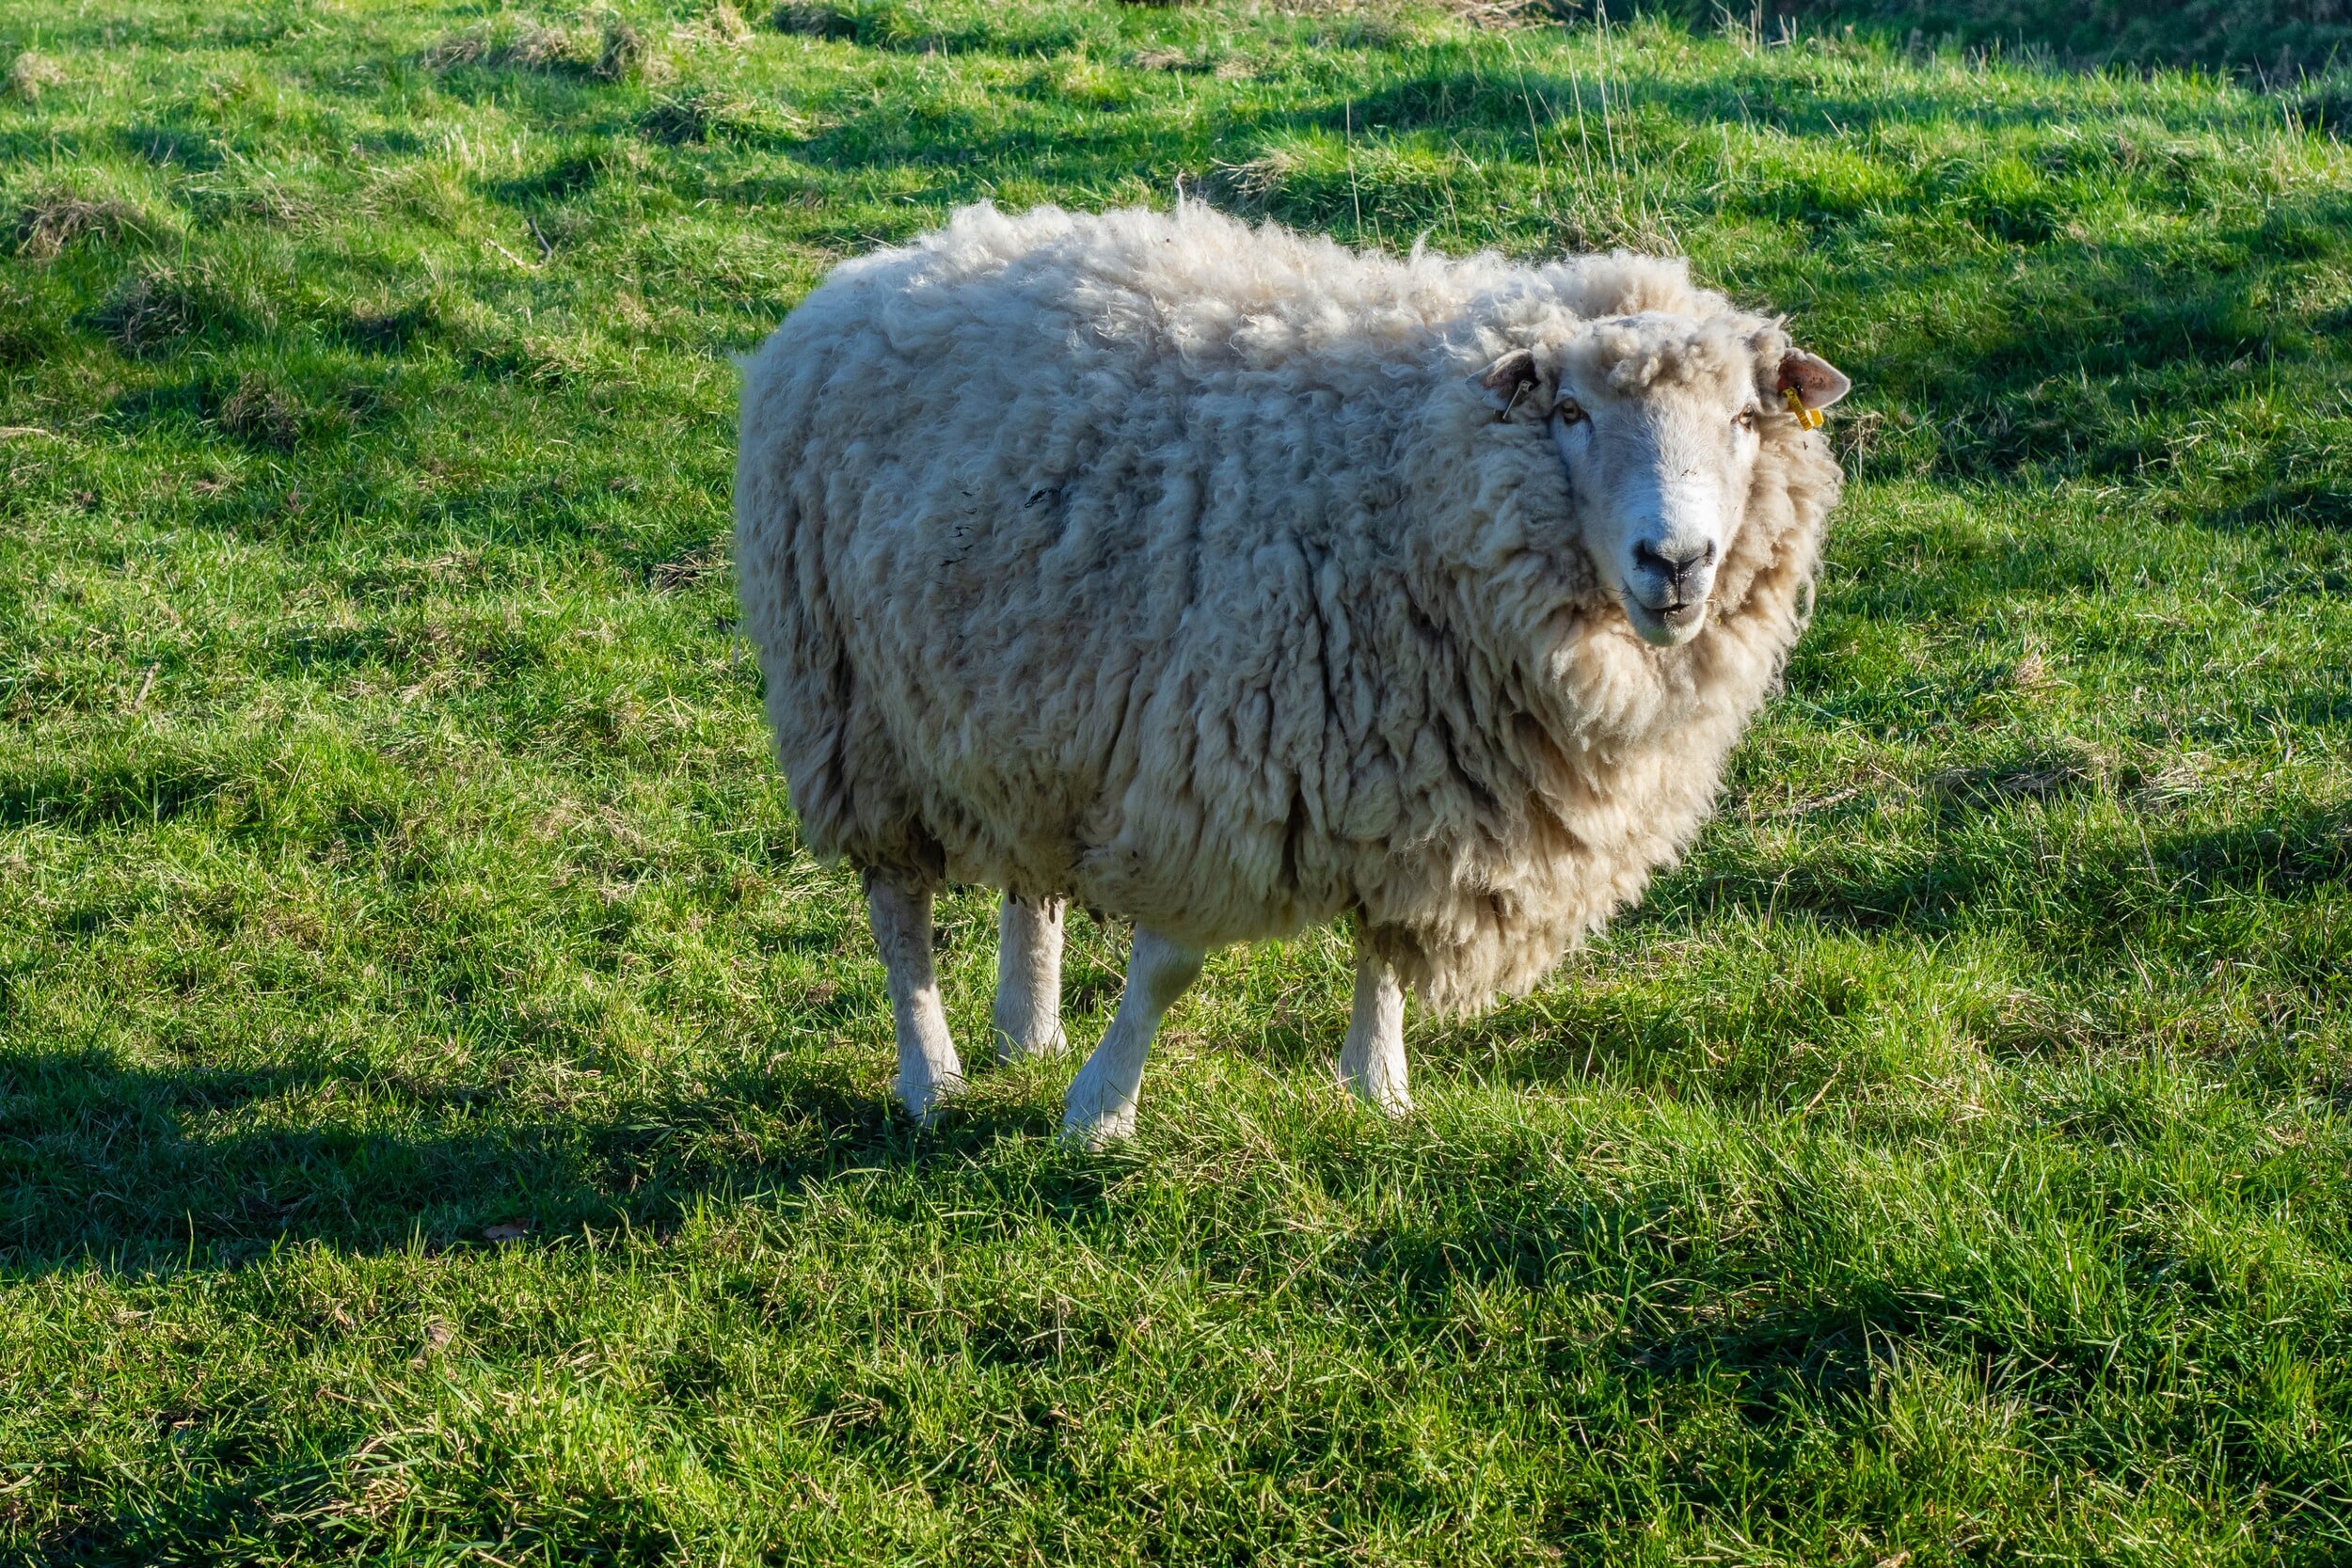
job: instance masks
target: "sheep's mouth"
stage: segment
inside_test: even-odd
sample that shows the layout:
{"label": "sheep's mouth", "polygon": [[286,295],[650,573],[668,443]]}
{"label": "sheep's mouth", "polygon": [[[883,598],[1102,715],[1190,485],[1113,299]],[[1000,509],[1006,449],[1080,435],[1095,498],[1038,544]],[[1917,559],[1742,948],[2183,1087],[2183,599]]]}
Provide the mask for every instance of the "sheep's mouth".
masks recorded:
{"label": "sheep's mouth", "polygon": [[1623,608],[1634,630],[1645,642],[1658,647],[1677,647],[1690,641],[1704,626],[1708,601],[1703,596],[1680,600],[1664,607],[1650,607],[1629,593],[1620,595]]}

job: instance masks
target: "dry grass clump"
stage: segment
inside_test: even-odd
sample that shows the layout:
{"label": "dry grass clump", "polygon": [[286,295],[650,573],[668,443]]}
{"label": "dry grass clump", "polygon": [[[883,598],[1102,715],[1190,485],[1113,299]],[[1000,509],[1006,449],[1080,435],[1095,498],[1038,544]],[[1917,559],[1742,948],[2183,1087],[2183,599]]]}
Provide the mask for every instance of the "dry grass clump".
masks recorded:
{"label": "dry grass clump", "polygon": [[301,403],[262,375],[248,373],[242,377],[216,408],[213,421],[222,430],[244,440],[280,451],[293,451],[302,432],[307,411]]}
{"label": "dry grass clump", "polygon": [[5,91],[7,95],[29,103],[38,101],[42,92],[50,87],[62,86],[70,79],[67,71],[60,62],[27,49],[18,54],[6,73]]}
{"label": "dry grass clump", "polygon": [[757,104],[743,96],[719,87],[699,87],[659,97],[639,119],[639,130],[654,139],[673,144],[702,144],[754,133],[765,127],[766,119]]}
{"label": "dry grass clump", "polygon": [[437,295],[398,299],[378,295],[352,305],[333,325],[339,337],[354,345],[376,353],[395,352],[430,334],[442,330],[446,325],[443,301]]}
{"label": "dry grass clump", "polygon": [[1220,79],[1234,80],[1229,70],[1241,57],[1236,55],[1218,57],[1203,48],[1159,47],[1140,50],[1132,56],[1130,63],[1138,70],[1195,74],[1216,72]]}
{"label": "dry grass clump", "polygon": [[1242,211],[1259,212],[1280,192],[1286,182],[1300,171],[1305,162],[1295,150],[1277,147],[1245,162],[1214,164],[1205,182],[1213,198],[1224,199]]}
{"label": "dry grass clump", "polygon": [[200,314],[185,283],[167,269],[132,274],[121,282],[95,314],[95,321],[125,352],[142,358],[161,352],[195,327]]}
{"label": "dry grass clump", "polygon": [[616,15],[607,14],[598,23],[568,25],[532,19],[504,19],[444,37],[428,46],[421,56],[426,66],[439,71],[467,66],[578,74],[607,82],[659,80],[667,71],[656,44],[641,30]]}
{"label": "dry grass clump", "polygon": [[658,80],[666,74],[665,64],[648,37],[633,25],[617,18],[608,18],[601,28],[597,56],[589,73],[599,81],[612,82]]}
{"label": "dry grass clump", "polygon": [[648,585],[655,594],[663,594],[688,591],[726,571],[729,562],[724,550],[708,547],[697,547],[675,558],[656,562],[648,571]]}
{"label": "dry grass clump", "polygon": [[64,189],[38,193],[20,209],[16,229],[16,254],[30,260],[51,260],[81,239],[117,240],[127,234],[146,234],[151,222],[136,207],[113,198],[88,198]]}
{"label": "dry grass clump", "polygon": [[1438,0],[1438,8],[1470,25],[1486,28],[1505,28],[1525,26],[1551,21],[1573,21],[1581,16],[1589,18],[1589,10],[1575,4],[1575,0]]}
{"label": "dry grass clump", "polygon": [[124,352],[135,357],[152,357],[167,353],[184,338],[200,332],[224,332],[248,336],[267,333],[276,324],[272,301],[246,277],[200,263],[174,265],[148,264],[128,274],[88,318]]}
{"label": "dry grass clump", "polygon": [[570,30],[533,22],[516,24],[495,24],[444,36],[427,46],[421,57],[427,67],[440,71],[466,66],[542,70],[582,63],[580,42]]}
{"label": "dry grass clump", "polygon": [[593,38],[586,31],[548,24],[527,24],[517,32],[511,43],[488,63],[527,70],[543,71],[583,68],[595,58]]}
{"label": "dry grass clump", "polygon": [[842,5],[822,0],[786,0],[771,13],[770,24],[777,32],[830,40],[853,40],[860,35],[858,16]]}
{"label": "dry grass clump", "polygon": [[690,47],[709,45],[728,49],[739,49],[750,42],[754,35],[753,29],[738,8],[726,0],[715,0],[696,19],[673,30],[674,40]]}
{"label": "dry grass clump", "polygon": [[380,390],[361,383],[305,385],[301,379],[264,366],[239,371],[232,381],[210,380],[203,393],[214,427],[249,446],[285,451],[347,436],[380,404]]}

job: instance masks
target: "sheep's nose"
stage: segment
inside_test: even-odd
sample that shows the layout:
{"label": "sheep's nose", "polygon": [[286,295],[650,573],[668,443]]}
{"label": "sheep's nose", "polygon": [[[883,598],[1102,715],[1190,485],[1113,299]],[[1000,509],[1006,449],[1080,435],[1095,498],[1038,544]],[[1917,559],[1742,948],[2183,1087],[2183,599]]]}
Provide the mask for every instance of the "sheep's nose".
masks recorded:
{"label": "sheep's nose", "polygon": [[1717,546],[1711,541],[1668,552],[1642,540],[1633,546],[1633,556],[1637,565],[1677,583],[1714,562]]}

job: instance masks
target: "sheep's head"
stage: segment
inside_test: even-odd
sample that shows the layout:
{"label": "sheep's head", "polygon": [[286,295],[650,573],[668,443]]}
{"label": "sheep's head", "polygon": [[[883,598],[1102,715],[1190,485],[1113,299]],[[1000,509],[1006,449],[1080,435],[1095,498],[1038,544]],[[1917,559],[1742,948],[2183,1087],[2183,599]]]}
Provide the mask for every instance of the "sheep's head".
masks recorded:
{"label": "sheep's head", "polygon": [[1502,420],[1543,426],[1563,467],[1573,513],[1598,577],[1642,639],[1659,647],[1682,644],[1703,628],[1717,570],[1741,527],[1765,441],[1802,438],[1804,427],[1851,388],[1848,378],[1824,360],[1794,348],[1779,326],[1749,317],[1696,321],[1677,314],[1644,313],[1586,323],[1562,341],[1505,354],[1471,381]]}

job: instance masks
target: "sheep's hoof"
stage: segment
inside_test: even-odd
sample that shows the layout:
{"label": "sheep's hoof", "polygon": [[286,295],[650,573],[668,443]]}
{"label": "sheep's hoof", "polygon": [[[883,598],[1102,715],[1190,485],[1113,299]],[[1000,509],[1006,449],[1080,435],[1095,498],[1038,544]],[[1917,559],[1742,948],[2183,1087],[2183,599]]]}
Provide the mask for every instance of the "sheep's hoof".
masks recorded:
{"label": "sheep's hoof", "polygon": [[1060,1135],[1066,1143],[1090,1150],[1098,1150],[1112,1143],[1133,1138],[1136,1122],[1136,1106],[1132,1102],[1108,1112],[1083,1112],[1074,1106],[1066,1112]]}
{"label": "sheep's hoof", "polygon": [[1026,1038],[1003,1027],[993,1028],[992,1035],[998,1060],[1009,1063],[1034,1057],[1051,1057],[1062,1055],[1068,1049],[1067,1036],[1057,1022],[1034,1037]]}
{"label": "sheep's hoof", "polygon": [[1414,1105],[1409,1094],[1402,1085],[1375,1082],[1368,1078],[1351,1075],[1343,1069],[1337,1075],[1339,1083],[1358,1101],[1391,1119],[1401,1119],[1410,1115]]}
{"label": "sheep's hoof", "polygon": [[896,1096],[910,1117],[920,1125],[930,1125],[945,1102],[961,1092],[964,1085],[961,1076],[947,1075],[915,1081],[901,1073],[895,1085]]}

